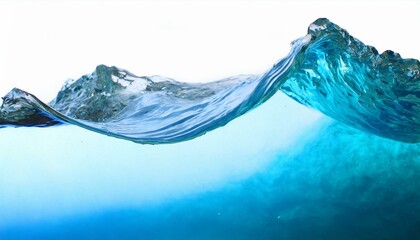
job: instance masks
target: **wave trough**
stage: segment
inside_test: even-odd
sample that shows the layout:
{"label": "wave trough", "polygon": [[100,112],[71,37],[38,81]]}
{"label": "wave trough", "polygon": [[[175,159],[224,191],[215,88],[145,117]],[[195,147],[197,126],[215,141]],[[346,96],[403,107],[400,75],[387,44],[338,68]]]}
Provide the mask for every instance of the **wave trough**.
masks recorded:
{"label": "wave trough", "polygon": [[82,77],[76,81],[67,81],[54,100],[47,104],[28,92],[15,88],[4,97],[0,112],[0,127],[46,127],[63,124],[73,124],[103,134],[145,144],[171,143],[189,140],[222,126],[265,102],[280,89],[288,95],[303,104],[316,109],[329,116],[350,126],[384,137],[405,142],[420,142],[420,62],[415,59],[402,59],[399,54],[389,51],[379,54],[375,48],[364,44],[327,19],[321,17],[309,26],[307,35],[293,42],[289,55],[282,59],[263,75],[241,75],[209,83],[196,84],[179,82],[162,76],[137,76],[123,69],[99,65],[93,73]]}

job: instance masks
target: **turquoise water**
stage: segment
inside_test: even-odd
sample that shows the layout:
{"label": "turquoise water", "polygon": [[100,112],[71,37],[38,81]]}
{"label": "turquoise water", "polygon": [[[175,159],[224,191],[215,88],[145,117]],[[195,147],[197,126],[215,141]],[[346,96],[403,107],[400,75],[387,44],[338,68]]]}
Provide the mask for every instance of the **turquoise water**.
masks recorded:
{"label": "turquoise water", "polygon": [[325,19],[320,19],[310,25],[307,36],[294,42],[291,53],[262,75],[243,75],[205,84],[184,83],[160,76],[140,77],[118,68],[99,65],[94,72],[75,81],[67,82],[54,100],[47,105],[30,93],[15,88],[5,96],[0,112],[0,147],[0,239],[382,239],[420,239],[420,200],[419,87],[419,60],[401,58],[398,54],[388,51],[382,54],[351,36],[344,30]]}

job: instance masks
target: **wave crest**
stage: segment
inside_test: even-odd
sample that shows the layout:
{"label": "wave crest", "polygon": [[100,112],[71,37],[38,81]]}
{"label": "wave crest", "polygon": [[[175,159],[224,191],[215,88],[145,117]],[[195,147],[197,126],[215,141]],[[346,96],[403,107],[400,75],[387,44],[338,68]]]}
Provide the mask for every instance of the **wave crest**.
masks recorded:
{"label": "wave crest", "polygon": [[364,44],[327,19],[320,18],[309,26],[307,35],[293,42],[291,52],[263,75],[241,75],[209,83],[183,83],[162,76],[140,77],[122,69],[99,65],[93,73],[82,77],[76,81],[67,82],[54,100],[47,105],[31,94],[15,88],[5,96],[0,111],[0,127],[13,126],[31,126],[44,127],[62,124],[73,124],[100,133],[140,143],[151,144],[170,143],[188,140],[224,125],[266,101],[279,89],[302,104],[312,107],[337,120],[359,129],[385,137],[406,142],[420,142],[420,136],[420,70],[419,60],[401,58],[398,54],[388,50],[379,55],[375,48]]}

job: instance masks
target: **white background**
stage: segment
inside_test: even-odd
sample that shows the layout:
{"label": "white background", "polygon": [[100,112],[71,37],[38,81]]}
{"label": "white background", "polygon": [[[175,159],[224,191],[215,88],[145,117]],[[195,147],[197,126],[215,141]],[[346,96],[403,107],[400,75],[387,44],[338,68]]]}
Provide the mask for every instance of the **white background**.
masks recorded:
{"label": "white background", "polygon": [[399,52],[404,57],[420,59],[419,31],[420,19],[420,1],[353,1],[346,3],[334,1],[188,1],[5,1],[0,1],[0,96],[4,95],[15,86],[35,94],[45,101],[51,100],[60,88],[64,81],[70,78],[76,79],[84,74],[91,73],[98,64],[112,65],[129,70],[137,75],[162,75],[174,78],[180,81],[211,81],[232,75],[264,72],[274,63],[288,52],[291,41],[306,34],[307,26],[319,17],[326,17],[347,30],[365,43],[376,47],[380,52],[389,49]]}

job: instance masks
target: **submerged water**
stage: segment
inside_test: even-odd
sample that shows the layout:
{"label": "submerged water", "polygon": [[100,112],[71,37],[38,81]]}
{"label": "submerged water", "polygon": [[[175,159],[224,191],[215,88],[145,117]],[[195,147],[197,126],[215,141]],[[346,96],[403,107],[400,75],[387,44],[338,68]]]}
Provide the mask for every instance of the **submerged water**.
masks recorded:
{"label": "submerged water", "polygon": [[[125,70],[101,65],[91,74],[67,83],[51,103],[45,104],[33,95],[20,89],[14,89],[4,97],[0,113],[0,127],[39,127],[35,128],[6,128],[1,130],[0,187],[0,239],[415,239],[420,238],[420,184],[417,180],[420,176],[420,85],[419,60],[403,59],[396,53],[389,51],[379,54],[372,46],[367,46],[327,19],[319,19],[308,27],[308,35],[293,42],[291,53],[262,75],[244,75],[204,84],[181,83],[161,76],[139,77]],[[138,143],[148,144],[177,143],[166,145],[143,145]],[[74,126],[49,127],[62,124]]]}

